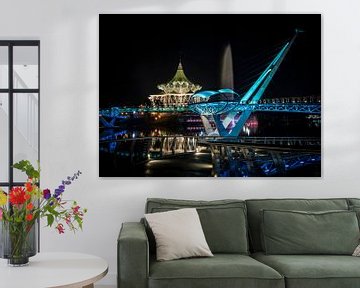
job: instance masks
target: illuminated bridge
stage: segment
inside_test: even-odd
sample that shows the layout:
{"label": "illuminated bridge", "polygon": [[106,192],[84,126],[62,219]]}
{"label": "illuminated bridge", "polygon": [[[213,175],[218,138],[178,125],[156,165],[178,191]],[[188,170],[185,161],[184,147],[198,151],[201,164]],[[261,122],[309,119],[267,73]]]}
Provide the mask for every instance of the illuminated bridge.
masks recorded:
{"label": "illuminated bridge", "polygon": [[[292,98],[283,98],[281,99],[274,99],[274,103],[243,104],[236,102],[225,102],[213,103],[210,105],[206,103],[198,104],[196,109],[201,112],[202,115],[209,115],[213,114],[217,111],[226,110],[230,109],[237,112],[249,111],[254,112],[291,112],[315,114],[321,114],[321,107],[320,103],[296,102],[291,101]],[[110,107],[112,108],[100,110],[100,116],[111,118],[124,118],[124,114],[133,113],[167,113],[190,112],[194,111],[188,107]]]}
{"label": "illuminated bridge", "polygon": [[[321,106],[320,101],[313,102],[305,100],[306,101],[294,101],[290,98],[279,99],[275,103],[262,100],[265,91],[296,38],[300,31],[296,31],[294,37],[288,42],[283,47],[266,68],[254,82],[247,92],[241,95],[229,88],[225,88],[214,91],[200,91],[193,94],[186,105],[171,107],[143,107],[127,108],[113,107],[109,109],[100,110],[100,121],[107,127],[111,127],[117,118],[127,118],[126,114],[149,113],[175,113],[188,111],[199,114],[203,123],[206,132],[208,136],[237,137],[246,122],[249,118],[252,112],[279,112],[296,113],[321,114]],[[110,118],[110,122],[104,118]]]}

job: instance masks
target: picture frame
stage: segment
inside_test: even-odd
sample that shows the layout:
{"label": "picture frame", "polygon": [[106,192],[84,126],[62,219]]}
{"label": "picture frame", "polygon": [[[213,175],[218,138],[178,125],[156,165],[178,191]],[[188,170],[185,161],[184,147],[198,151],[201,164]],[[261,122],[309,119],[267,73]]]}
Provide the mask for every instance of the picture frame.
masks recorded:
{"label": "picture frame", "polygon": [[[321,14],[117,14],[100,14],[99,162],[100,177],[321,177]],[[121,27],[118,37],[122,39],[118,45],[111,34],[104,32]],[[130,28],[129,23],[147,23]]]}

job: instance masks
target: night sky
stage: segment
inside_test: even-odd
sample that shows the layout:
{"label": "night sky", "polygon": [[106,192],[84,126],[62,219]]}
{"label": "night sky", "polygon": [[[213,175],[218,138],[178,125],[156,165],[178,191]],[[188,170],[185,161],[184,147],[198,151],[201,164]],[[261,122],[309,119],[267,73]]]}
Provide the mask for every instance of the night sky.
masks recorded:
{"label": "night sky", "polygon": [[221,59],[224,47],[228,42],[232,45],[235,91],[242,93],[254,79],[253,77],[266,68],[265,64],[273,58],[275,54],[294,34],[294,30],[298,28],[307,31],[300,34],[265,92],[263,98],[321,95],[321,18],[320,14],[273,15],[269,14],[259,15],[242,14],[216,15],[122,15],[100,15],[100,54],[99,73],[100,77],[99,100],[100,108],[115,106],[136,106],[140,104],[148,104],[147,97],[151,94],[160,94],[157,85],[168,82],[174,76],[181,56],[185,73],[191,82],[201,85],[207,91],[226,87],[219,87]]}

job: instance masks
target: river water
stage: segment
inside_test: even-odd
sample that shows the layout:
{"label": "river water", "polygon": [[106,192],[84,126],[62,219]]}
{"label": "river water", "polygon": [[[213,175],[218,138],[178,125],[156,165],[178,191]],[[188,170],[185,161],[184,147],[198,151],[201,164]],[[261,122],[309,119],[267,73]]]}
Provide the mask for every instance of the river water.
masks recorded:
{"label": "river water", "polygon": [[[266,168],[256,174],[248,172],[247,168],[239,162],[224,159],[230,163],[220,166],[215,166],[216,162],[209,148],[199,153],[194,153],[179,155],[171,155],[161,159],[149,159],[147,148],[148,142],[137,139],[151,136],[192,135],[197,136],[205,134],[200,117],[191,114],[184,117],[161,117],[158,113],[145,118],[132,119],[118,123],[115,128],[108,128],[100,127],[100,162],[100,177],[175,177],[179,176],[188,177],[212,177],[216,176],[223,177],[254,176],[262,177]],[[239,137],[321,137],[321,121],[319,117],[310,116],[302,114],[278,113],[254,113],[245,124]],[[311,165],[296,166],[296,169],[268,176],[317,176],[321,176],[321,154],[316,154],[316,161]],[[123,141],[121,139],[136,139],[136,146],[129,141],[120,145],[119,142],[107,142],[113,140]],[[265,162],[258,165],[264,167],[269,164]],[[295,165],[293,159],[287,165]],[[310,155],[308,159],[315,159]],[[130,149],[136,152],[131,154]]]}

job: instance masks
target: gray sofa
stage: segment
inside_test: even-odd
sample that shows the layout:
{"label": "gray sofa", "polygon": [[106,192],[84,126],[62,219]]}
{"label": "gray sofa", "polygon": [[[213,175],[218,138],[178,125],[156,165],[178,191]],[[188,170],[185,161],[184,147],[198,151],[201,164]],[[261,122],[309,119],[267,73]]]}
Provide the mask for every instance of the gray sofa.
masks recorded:
{"label": "gray sofa", "polygon": [[[184,259],[160,262],[155,260],[155,241],[151,231],[143,221],[136,223],[123,223],[118,240],[118,288],[125,288],[262,288],[322,288],[360,288],[360,257],[351,256],[351,251],[357,246],[359,235],[358,221],[356,217],[360,210],[360,199],[347,199],[274,199],[202,201],[159,199],[147,199],[145,213],[152,213],[190,207],[197,209],[205,236],[214,257]],[[345,231],[321,240],[321,231],[328,225]],[[312,222],[319,223],[319,230],[308,233],[305,229],[311,229]],[[302,233],[308,234],[308,242],[301,242]],[[263,226],[274,227],[267,235]],[[302,225],[295,226],[288,223],[295,223],[299,218]],[[349,239],[341,237],[351,230]],[[278,231],[284,234],[285,239],[277,236]],[[284,250],[279,249],[279,244],[284,243]],[[289,255],[288,248],[295,253]],[[319,244],[311,241],[324,241]],[[296,211],[309,211],[299,213]],[[319,254],[315,254],[318,248]]]}

